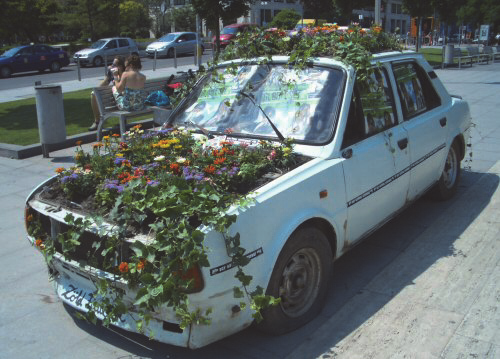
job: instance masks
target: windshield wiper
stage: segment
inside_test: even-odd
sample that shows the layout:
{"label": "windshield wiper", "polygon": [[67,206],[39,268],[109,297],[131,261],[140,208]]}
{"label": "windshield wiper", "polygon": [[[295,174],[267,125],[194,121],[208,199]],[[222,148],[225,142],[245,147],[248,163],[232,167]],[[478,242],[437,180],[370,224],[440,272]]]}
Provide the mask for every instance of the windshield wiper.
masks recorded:
{"label": "windshield wiper", "polygon": [[259,104],[256,103],[251,95],[246,93],[243,91],[239,91],[239,94],[249,99],[254,105],[254,106],[258,107],[267,120],[281,142],[284,143],[285,139],[284,137],[271,120]]}
{"label": "windshield wiper", "polygon": [[210,139],[212,139],[215,137],[209,131],[200,125],[190,120],[186,120],[185,123],[185,124],[189,124],[193,125],[199,129],[202,133]]}

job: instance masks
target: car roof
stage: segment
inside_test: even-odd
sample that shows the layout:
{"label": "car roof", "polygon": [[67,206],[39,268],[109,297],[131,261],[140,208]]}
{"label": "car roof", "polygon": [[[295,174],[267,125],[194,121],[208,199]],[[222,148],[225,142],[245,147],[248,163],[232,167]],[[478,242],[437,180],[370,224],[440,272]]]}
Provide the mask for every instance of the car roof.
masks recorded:
{"label": "car roof", "polygon": [[225,28],[242,27],[253,26],[257,26],[257,24],[251,23],[236,23],[238,24],[233,24],[225,26],[224,26]]}

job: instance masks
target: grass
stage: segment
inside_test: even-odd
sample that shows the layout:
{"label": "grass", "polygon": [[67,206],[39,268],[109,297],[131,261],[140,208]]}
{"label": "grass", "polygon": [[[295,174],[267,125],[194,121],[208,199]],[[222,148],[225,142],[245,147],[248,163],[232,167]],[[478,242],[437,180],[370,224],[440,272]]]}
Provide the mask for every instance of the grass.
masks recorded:
{"label": "grass", "polygon": [[[35,97],[30,99],[20,100],[4,103],[0,103],[0,143],[5,143],[24,146],[40,142],[39,136]],[[72,92],[63,93],[63,102],[67,136],[88,132],[88,128],[93,122],[93,115],[91,107],[90,96],[91,88]],[[118,118],[108,120],[105,125],[112,126],[118,124]],[[135,122],[152,116],[136,117]]]}
{"label": "grass", "polygon": [[419,53],[422,53],[431,66],[441,65],[442,63],[442,50],[439,48],[423,48],[419,49]]}

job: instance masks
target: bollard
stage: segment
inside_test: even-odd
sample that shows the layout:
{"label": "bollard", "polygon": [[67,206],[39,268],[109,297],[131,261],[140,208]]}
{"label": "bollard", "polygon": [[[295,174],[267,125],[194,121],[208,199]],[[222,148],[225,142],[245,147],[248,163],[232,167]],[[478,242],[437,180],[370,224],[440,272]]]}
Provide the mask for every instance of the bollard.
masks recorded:
{"label": "bollard", "polygon": [[174,68],[177,68],[177,60],[176,53],[176,49],[174,46],[173,50],[174,48]]}
{"label": "bollard", "polygon": [[155,49],[154,56],[153,71],[157,70],[156,69],[157,53],[157,49]]}
{"label": "bollard", "polygon": [[104,76],[106,79],[108,67],[107,62],[107,55],[105,55],[104,58]]}
{"label": "bollard", "polygon": [[66,138],[66,133],[62,89],[60,85],[35,86],[36,94],[36,107],[40,141],[42,148],[42,153],[44,158],[49,158],[49,145],[63,142]]}
{"label": "bollard", "polygon": [[80,57],[81,56],[77,55],[77,68],[78,80],[81,81],[81,72],[80,61]]}

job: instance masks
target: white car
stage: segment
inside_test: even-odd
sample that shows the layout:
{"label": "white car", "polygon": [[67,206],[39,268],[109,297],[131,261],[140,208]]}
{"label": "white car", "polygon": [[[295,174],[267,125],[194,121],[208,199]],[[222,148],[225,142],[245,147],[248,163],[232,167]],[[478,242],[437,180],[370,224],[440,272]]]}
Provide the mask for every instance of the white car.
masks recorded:
{"label": "white car", "polygon": [[75,63],[80,63],[81,66],[91,65],[98,67],[106,63],[111,64],[115,56],[120,55],[126,57],[129,55],[139,55],[139,51],[135,42],[130,38],[105,38],[96,41],[87,48],[78,51],[74,54],[73,59]]}
{"label": "white car", "polygon": [[[231,207],[227,212],[238,216],[230,228],[230,235],[238,234],[250,260],[244,271],[253,277],[251,287],[259,285],[282,302],[263,311],[264,321],[257,324],[267,332],[279,334],[294,330],[314,318],[320,311],[327,292],[332,262],[429,190],[442,200],[451,197],[456,190],[460,177],[460,162],[464,158],[471,119],[468,104],[460,98],[449,94],[429,64],[419,55],[409,51],[374,54],[372,62],[375,69],[365,87],[360,86],[353,68],[330,58],[315,58],[311,66],[298,70],[285,65],[288,57],[275,57],[268,63],[238,62],[238,73],[220,68],[227,81],[225,87],[216,91],[201,87],[210,85],[204,80],[176,109],[170,118],[172,125],[192,125],[194,130],[216,136],[211,141],[229,140],[247,145],[262,139],[294,138],[294,151],[307,160],[290,171],[276,177],[253,191],[254,203],[247,208]],[[212,310],[212,324],[192,324],[181,330],[180,318],[167,306],[155,309],[146,331],[153,330],[156,340],[177,346],[199,348],[246,328],[253,322],[252,311],[240,309],[240,302],[248,299],[233,297],[233,287],[240,284],[234,277],[236,269],[229,256],[221,233],[208,226],[202,228],[210,266],[201,268],[202,284],[198,292],[188,294],[190,309]],[[114,276],[97,268],[79,265],[77,258],[66,258],[56,251],[50,269],[57,294],[64,303],[80,311],[86,312],[86,304],[94,298],[95,280]],[[54,178],[42,184],[27,198],[27,215],[38,216],[49,236],[56,237],[65,227],[65,217],[69,212],[79,219],[85,217],[74,203],[62,207],[39,196],[53,182]],[[137,331],[132,314],[127,314],[113,324],[126,330]],[[371,95],[382,86],[381,106],[374,109]],[[288,94],[278,84],[284,79],[291,80]],[[128,294],[127,283],[119,280],[116,285]],[[228,128],[232,129],[230,136],[223,132]],[[36,239],[28,235],[32,244]]]}

